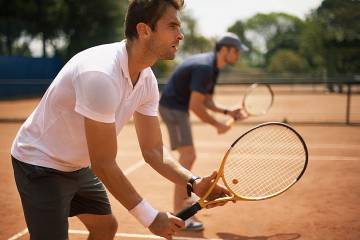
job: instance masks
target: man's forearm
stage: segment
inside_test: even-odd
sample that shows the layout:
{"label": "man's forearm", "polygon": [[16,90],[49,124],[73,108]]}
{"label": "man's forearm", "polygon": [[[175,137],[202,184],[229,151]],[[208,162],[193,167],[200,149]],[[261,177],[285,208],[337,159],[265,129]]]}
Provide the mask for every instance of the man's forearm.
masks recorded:
{"label": "man's forearm", "polygon": [[209,124],[213,126],[216,126],[218,123],[218,121],[209,114],[206,110],[205,105],[200,106],[192,107],[191,108],[191,109],[196,115],[197,116],[204,122]]}
{"label": "man's forearm", "polygon": [[187,182],[193,174],[174,159],[166,148],[162,146],[158,147],[150,150],[144,150],[143,155],[146,162],[155,170],[160,174],[169,180],[177,184],[185,186]]}
{"label": "man's forearm", "polygon": [[220,107],[218,107],[212,99],[209,99],[205,101],[205,105],[207,109],[209,109],[214,112],[220,113],[224,113],[224,109],[225,110],[227,109]]}
{"label": "man's forearm", "polygon": [[125,208],[129,210],[134,208],[142,199],[130,182],[128,180],[116,163],[115,163],[100,165],[102,166],[96,165],[92,165],[92,169],[96,175],[97,175],[107,188],[112,194]]}

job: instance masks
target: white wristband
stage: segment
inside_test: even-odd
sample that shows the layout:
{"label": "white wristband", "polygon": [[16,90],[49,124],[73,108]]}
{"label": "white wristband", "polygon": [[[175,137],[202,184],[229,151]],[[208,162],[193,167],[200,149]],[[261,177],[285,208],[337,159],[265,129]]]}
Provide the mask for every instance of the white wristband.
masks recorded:
{"label": "white wristband", "polygon": [[141,202],[132,209],[128,211],[145,227],[148,228],[152,223],[155,219],[158,214],[159,211],[153,208],[148,202],[143,199]]}

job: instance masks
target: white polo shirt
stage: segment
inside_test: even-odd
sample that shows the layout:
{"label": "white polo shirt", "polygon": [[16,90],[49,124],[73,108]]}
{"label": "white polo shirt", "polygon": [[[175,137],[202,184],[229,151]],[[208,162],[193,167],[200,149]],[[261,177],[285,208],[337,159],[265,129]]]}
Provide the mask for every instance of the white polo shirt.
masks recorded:
{"label": "white polo shirt", "polygon": [[129,76],[128,67],[128,58],[125,41],[93,47],[77,54],[63,67],[50,86],[36,108],[20,128],[12,145],[11,154],[18,160],[31,164],[57,169],[63,171],[72,171],[89,166],[90,162],[84,127],[84,117],[107,123],[115,122],[117,134],[132,116],[135,111],[145,115],[157,116],[159,97],[157,81],[150,67],[143,70],[137,83],[134,87]]}

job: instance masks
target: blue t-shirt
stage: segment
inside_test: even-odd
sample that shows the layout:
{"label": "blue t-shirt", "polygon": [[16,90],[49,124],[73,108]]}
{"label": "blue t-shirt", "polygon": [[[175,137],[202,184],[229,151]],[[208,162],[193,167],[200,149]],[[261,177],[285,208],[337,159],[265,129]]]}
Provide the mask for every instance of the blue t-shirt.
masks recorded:
{"label": "blue t-shirt", "polygon": [[216,66],[215,53],[211,52],[209,53],[197,54],[187,59],[174,70],[163,91],[160,101],[160,105],[171,108],[183,111],[188,111],[191,92],[194,91],[206,94],[213,94],[219,71]]}

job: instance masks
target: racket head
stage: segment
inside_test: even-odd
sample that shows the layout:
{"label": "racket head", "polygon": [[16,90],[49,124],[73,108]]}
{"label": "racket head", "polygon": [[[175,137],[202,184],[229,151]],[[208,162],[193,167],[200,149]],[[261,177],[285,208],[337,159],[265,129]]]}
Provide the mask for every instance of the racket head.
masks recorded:
{"label": "racket head", "polygon": [[270,198],[278,195],[284,192],[296,183],[303,175],[306,169],[308,162],[308,151],[305,143],[300,134],[287,124],[276,122],[268,122],[257,126],[244,133],[231,145],[223,161],[221,174],[223,182],[232,194],[234,199],[243,200],[261,200]]}
{"label": "racket head", "polygon": [[274,94],[270,86],[271,85],[260,83],[255,83],[248,87],[247,89],[244,96],[242,104],[244,109],[249,115],[254,116],[258,116],[266,114],[269,110],[273,104],[274,98]]}

